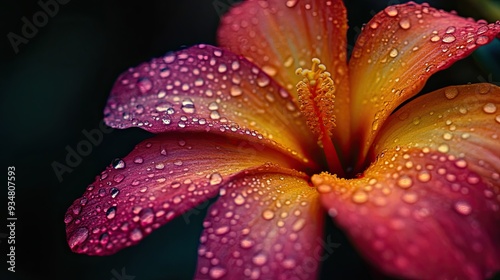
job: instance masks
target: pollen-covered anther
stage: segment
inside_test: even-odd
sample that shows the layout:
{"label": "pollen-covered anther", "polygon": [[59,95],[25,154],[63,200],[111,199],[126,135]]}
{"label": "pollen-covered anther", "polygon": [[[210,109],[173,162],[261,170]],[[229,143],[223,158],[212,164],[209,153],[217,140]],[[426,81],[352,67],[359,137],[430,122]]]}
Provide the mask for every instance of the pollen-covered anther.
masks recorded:
{"label": "pollen-covered anther", "polygon": [[318,137],[320,145],[323,146],[323,137],[330,137],[333,129],[335,126],[334,103],[335,95],[334,96],[335,88],[330,72],[326,71],[326,66],[320,62],[319,58],[312,58],[312,69],[305,69],[299,68],[295,71],[297,75],[301,75],[305,78],[296,85],[300,104],[300,109],[305,117],[310,128]]}

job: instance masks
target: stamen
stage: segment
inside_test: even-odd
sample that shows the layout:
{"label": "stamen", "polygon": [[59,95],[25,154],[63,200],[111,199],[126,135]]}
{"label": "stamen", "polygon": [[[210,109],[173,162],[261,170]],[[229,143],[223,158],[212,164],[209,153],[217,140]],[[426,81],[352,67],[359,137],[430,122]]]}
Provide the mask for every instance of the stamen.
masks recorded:
{"label": "stamen", "polygon": [[311,70],[307,69],[297,68],[296,74],[301,75],[305,78],[296,85],[301,111],[305,117],[308,125],[312,131],[318,138],[318,143],[324,150],[326,155],[330,170],[340,176],[344,176],[344,173],[334,146],[331,140],[332,132],[335,126],[335,122],[334,103],[335,97],[334,93],[336,89],[330,73],[326,71],[326,66],[322,64],[318,58],[313,58]]}

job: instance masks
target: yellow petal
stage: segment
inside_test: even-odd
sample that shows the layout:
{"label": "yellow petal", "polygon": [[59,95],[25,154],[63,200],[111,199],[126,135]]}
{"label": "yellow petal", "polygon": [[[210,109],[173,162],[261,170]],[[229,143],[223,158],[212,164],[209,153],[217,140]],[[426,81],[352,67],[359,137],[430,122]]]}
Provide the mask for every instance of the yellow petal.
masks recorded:
{"label": "yellow petal", "polygon": [[441,89],[418,98],[404,106],[389,118],[376,140],[372,156],[380,153],[385,149],[396,147],[407,148],[415,147],[427,151],[436,151],[458,160],[457,164],[467,167],[477,173],[491,185],[500,186],[500,87],[485,83],[462,86],[454,86]]}
{"label": "yellow petal", "polygon": [[488,24],[484,21],[475,21],[460,17],[454,14],[435,9],[425,4],[418,4],[411,2],[406,4],[391,6],[378,14],[368,23],[357,40],[349,65],[352,97],[352,124],[353,134],[360,136],[360,145],[365,152],[385,120],[400,104],[420,91],[429,77],[434,73],[449,67],[455,62],[467,56],[479,47],[492,41],[500,32],[500,21],[493,24]]}

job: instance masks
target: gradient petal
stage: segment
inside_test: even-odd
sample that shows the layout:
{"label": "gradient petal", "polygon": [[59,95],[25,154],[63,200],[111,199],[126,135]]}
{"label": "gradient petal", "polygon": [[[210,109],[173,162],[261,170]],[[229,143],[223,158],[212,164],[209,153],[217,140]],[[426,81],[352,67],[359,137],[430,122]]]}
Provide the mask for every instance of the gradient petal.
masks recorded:
{"label": "gradient petal", "polygon": [[432,8],[425,4],[410,3],[390,6],[375,16],[366,26],[356,42],[349,65],[350,78],[352,97],[352,128],[354,133],[359,133],[363,157],[366,153],[377,132],[391,112],[404,101],[418,93],[432,74],[449,67],[455,62],[467,56],[479,47],[492,41],[500,32],[500,21],[490,24],[482,20],[476,22],[471,19],[462,18],[454,14]]}
{"label": "gradient petal", "polygon": [[204,224],[205,229],[200,240],[198,265],[196,279],[314,279],[321,259],[324,244],[322,236],[323,222],[323,212],[319,203],[317,191],[308,184],[308,178],[305,174],[271,165],[267,165],[256,169],[242,172],[221,189],[221,197],[210,209]]}
{"label": "gradient petal", "polygon": [[440,152],[457,160],[460,165],[477,173],[486,184],[498,190],[500,186],[500,87],[490,84],[485,83],[471,85],[447,87],[422,96],[404,106],[390,117],[377,138],[373,154],[380,154],[385,149],[399,147],[410,148],[414,147],[420,149]]}
{"label": "gradient petal", "polygon": [[348,72],[346,60],[347,54],[347,14],[343,2],[339,0],[328,1],[318,0],[282,0],[254,1],[250,0],[236,5],[222,18],[218,33],[219,44],[224,47],[236,53],[244,56],[259,66],[297,98],[295,86],[303,78],[294,72],[299,67],[308,67],[312,58],[318,58],[332,75],[335,85],[335,111],[337,118],[343,121],[338,123],[333,138],[344,147],[349,130],[349,112],[345,108],[349,108],[349,89]]}
{"label": "gradient petal", "polygon": [[345,180],[326,174],[316,175],[311,179],[321,193],[321,200],[336,223],[345,230],[361,253],[376,267],[388,274],[408,279],[483,279],[491,276],[500,266],[500,194],[498,186],[493,187],[482,180],[476,172],[462,166],[459,160],[438,151],[426,151],[419,149],[390,148],[384,151],[359,179]]}
{"label": "gradient petal", "polygon": [[68,244],[74,252],[96,255],[108,255],[126,247],[136,244],[155,229],[209,198],[216,196],[219,188],[231,180],[231,176],[243,170],[270,162],[291,168],[297,167],[300,163],[270,148],[261,141],[254,140],[251,136],[229,137],[204,133],[178,133],[158,135],[141,143],[128,155],[122,159],[118,159],[97,177],[95,182],[89,186],[83,196],[75,201],[68,209],[65,219]]}
{"label": "gradient petal", "polygon": [[319,149],[304,120],[289,94],[268,76],[247,60],[228,51],[205,45],[200,45],[176,52],[140,65],[122,74],[113,87],[105,112],[105,120],[108,125],[117,128],[140,127],[155,134],[171,131],[199,131],[225,134],[236,133],[274,140],[291,153],[305,159],[312,159]]}

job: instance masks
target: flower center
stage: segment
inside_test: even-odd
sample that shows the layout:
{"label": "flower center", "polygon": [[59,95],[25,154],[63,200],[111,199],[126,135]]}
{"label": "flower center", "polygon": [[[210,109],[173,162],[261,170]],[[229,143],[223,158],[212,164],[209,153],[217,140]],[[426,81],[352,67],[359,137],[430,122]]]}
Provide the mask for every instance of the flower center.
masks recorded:
{"label": "flower center", "polygon": [[318,143],[324,150],[330,172],[343,177],[344,171],[340,162],[335,148],[331,138],[332,132],[335,126],[334,102],[336,98],[334,94],[336,89],[330,73],[326,70],[326,66],[322,64],[318,58],[312,58],[312,69],[305,69],[299,68],[295,71],[297,75],[301,75],[305,78],[296,85],[301,112],[302,112],[310,129],[318,138]]}

